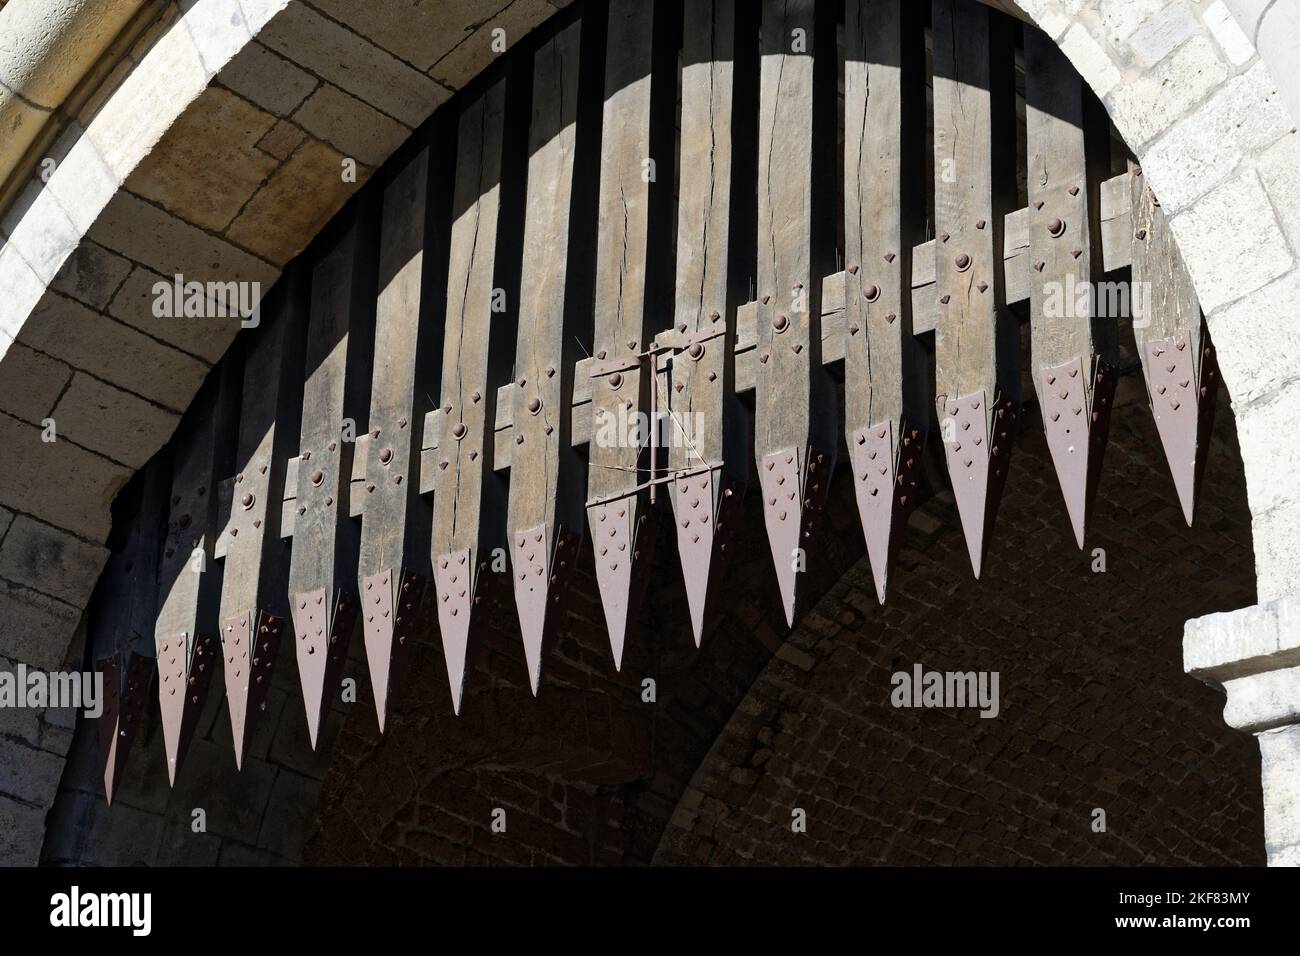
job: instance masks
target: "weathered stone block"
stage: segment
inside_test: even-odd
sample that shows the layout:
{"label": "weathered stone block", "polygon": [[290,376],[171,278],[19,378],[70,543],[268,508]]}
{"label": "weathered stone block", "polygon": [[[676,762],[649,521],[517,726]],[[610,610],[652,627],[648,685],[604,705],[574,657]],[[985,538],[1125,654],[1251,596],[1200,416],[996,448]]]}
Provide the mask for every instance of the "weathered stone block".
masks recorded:
{"label": "weathered stone block", "polygon": [[54,411],[53,417],[65,435],[80,444],[136,468],[143,466],[171,435],[179,420],[179,415],[78,371]]}
{"label": "weathered stone block", "polygon": [[51,284],[52,288],[69,296],[96,310],[104,310],[130,271],[132,266],[127,260],[92,242],[83,240],[71,254]]}
{"label": "weathered stone block", "polygon": [[0,576],[15,583],[24,585],[78,607],[85,607],[100,570],[109,556],[106,548],[88,543],[49,525],[40,523],[25,515],[17,515],[0,546]]}
{"label": "weathered stone block", "polygon": [[1188,41],[1172,55],[1151,69],[1119,86],[1111,96],[1111,116],[1129,146],[1138,148],[1169,127],[1191,107],[1227,78],[1230,69],[1221,60],[1211,41],[1201,35]]}
{"label": "weathered stone block", "polygon": [[440,58],[428,71],[431,75],[452,89],[460,89],[486,67],[498,54],[492,50],[493,30],[504,29],[508,49],[554,13],[554,7],[543,0],[516,0],[503,9],[473,24],[474,29],[456,47]]}
{"label": "weathered stone block", "polygon": [[223,231],[276,165],[276,160],[256,148],[256,144],[275,124],[278,118],[228,91],[214,85],[203,92],[178,119],[127,180],[127,189],[160,205],[187,222],[215,232]]}
{"label": "weathered stone block", "polygon": [[[142,266],[136,266],[114,297],[107,310],[109,315],[146,334],[192,354],[213,365],[222,357],[239,332],[242,324],[237,317],[220,317],[214,304],[208,317],[155,316],[155,284],[161,282],[172,285],[174,281]],[[262,287],[263,298],[270,287]]]}
{"label": "weathered stone block", "polygon": [[194,357],[160,343],[125,324],[90,310],[72,300],[56,294],[48,294],[20,333],[20,340],[31,347],[63,360],[73,366],[176,411],[185,409],[208,371],[208,366]]}
{"label": "weathered stone block", "polygon": [[342,153],[368,165],[377,166],[383,163],[410,134],[411,130],[356,98],[329,84],[323,84],[295,113],[293,119],[310,133],[339,149]]}
{"label": "weathered stone block", "polygon": [[254,42],[247,46],[227,64],[217,78],[218,83],[227,87],[266,110],[278,116],[287,116],[302,103],[320,81],[278,54],[270,51],[260,43]]}
{"label": "weathered stone block", "polygon": [[443,87],[358,34],[323,16],[305,4],[294,4],[272,20],[257,36],[260,42],[411,127],[416,126],[451,95]]}
{"label": "weathered stone block", "polygon": [[72,370],[65,364],[15,342],[0,360],[0,399],[6,412],[33,424],[39,424],[50,412],[72,374]]}
{"label": "weathered stone block", "polygon": [[[62,527],[73,529],[86,540],[101,540],[107,535],[110,524],[109,505],[130,475],[129,470],[67,441],[43,442],[41,429],[0,415],[0,447],[5,449],[5,467],[0,470],[0,503]],[[7,624],[0,614],[0,629]]]}
{"label": "weathered stone block", "polygon": [[1236,404],[1247,405],[1291,380],[1300,379],[1300,322],[1279,321],[1280,317],[1289,314],[1300,300],[1300,271],[1292,270],[1275,281],[1208,316],[1208,324],[1224,379]]}
{"label": "weathered stone block", "polygon": [[229,237],[269,261],[282,266],[299,253],[370,174],[370,168],[357,164],[357,183],[343,182],[343,155],[315,139],[307,139],[271,177],[249,203],[227,232]]}
{"label": "weathered stone block", "polygon": [[1140,65],[1149,68],[1162,60],[1183,42],[1200,32],[1200,26],[1189,8],[1182,4],[1176,3],[1170,5],[1143,24],[1130,38],[1129,45]]}

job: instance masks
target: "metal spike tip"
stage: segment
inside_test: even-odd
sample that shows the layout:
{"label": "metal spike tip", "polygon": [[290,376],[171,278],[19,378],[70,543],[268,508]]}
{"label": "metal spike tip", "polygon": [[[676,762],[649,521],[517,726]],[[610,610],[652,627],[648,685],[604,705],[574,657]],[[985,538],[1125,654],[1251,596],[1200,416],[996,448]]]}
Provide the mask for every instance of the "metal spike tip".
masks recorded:
{"label": "metal spike tip", "polygon": [[434,567],[436,600],[440,631],[454,713],[459,716],[461,706],[471,638],[470,623],[477,582],[472,551],[467,548],[460,551],[446,553],[436,558]]}
{"label": "metal spike tip", "polygon": [[796,449],[792,448],[764,455],[760,468],[760,483],[763,491],[765,523],[787,626],[793,627],[795,612],[798,573],[795,568],[803,523],[803,496],[800,455]]}
{"label": "metal spike tip", "polygon": [[679,554],[695,646],[701,646],[715,547],[715,529],[718,525],[719,517],[715,510],[715,490],[719,469],[714,469],[706,473],[680,477],[675,482],[675,514]]}
{"label": "metal spike tip", "polygon": [[638,552],[637,527],[640,510],[637,494],[633,494],[588,507],[588,520],[592,538],[597,582],[616,671],[621,669],[627,627],[633,604],[633,565]]}
{"label": "metal spike tip", "polygon": [[534,697],[538,693],[544,636],[549,607],[551,564],[549,549],[550,538],[544,524],[515,534],[513,560],[513,578],[516,606],[524,647],[530,684]]}

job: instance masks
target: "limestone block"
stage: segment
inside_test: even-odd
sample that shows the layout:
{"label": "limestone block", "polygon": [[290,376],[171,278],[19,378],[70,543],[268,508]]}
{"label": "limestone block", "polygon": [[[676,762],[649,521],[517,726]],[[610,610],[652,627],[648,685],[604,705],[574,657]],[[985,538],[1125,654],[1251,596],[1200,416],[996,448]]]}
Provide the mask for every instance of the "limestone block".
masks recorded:
{"label": "limestone block", "polygon": [[452,50],[438,60],[428,72],[438,80],[453,89],[461,88],[480,72],[498,55],[491,47],[494,29],[504,29],[506,36],[507,50],[555,12],[554,8],[543,0],[516,0],[503,10],[484,20]]}
{"label": "limestone block", "polygon": [[464,39],[474,26],[491,18],[504,7],[514,5],[507,0],[469,0],[432,7],[423,0],[380,0],[361,6],[350,0],[318,0],[314,5],[324,13],[422,71],[426,71],[439,59]]}
{"label": "limestone block", "polygon": [[277,123],[277,118],[220,87],[209,87],[190,105],[128,179],[127,188],[141,197],[153,201],[185,221],[214,232],[222,232],[277,164],[276,160],[256,148],[258,141]]}
{"label": "limestone block", "polygon": [[1288,132],[1259,156],[1256,167],[1269,198],[1293,249],[1300,249],[1300,191],[1297,187],[1297,177],[1300,173],[1300,136],[1292,125]]}
{"label": "limestone block", "polygon": [[347,28],[323,16],[305,4],[293,4],[267,24],[257,37],[262,43],[409,126],[416,126],[449,97],[449,93],[428,77]]}
{"label": "limestone block", "polygon": [[40,280],[47,285],[53,280],[80,239],[81,233],[39,179],[31,182],[21,193],[0,223],[0,227],[8,237],[8,243],[23,259]]}
{"label": "limestone block", "polygon": [[279,273],[275,267],[233,244],[203,231],[124,190],[115,196],[89,234],[89,238],[166,276],[184,274],[187,280],[209,281],[260,280],[267,286]]}
{"label": "limestone block", "polygon": [[1186,211],[1173,217],[1170,224],[1192,278],[1203,310],[1209,313],[1226,303],[1254,291],[1290,269],[1294,262],[1258,175],[1248,170],[1231,179],[1197,201]]}
{"label": "limestone block", "polygon": [[1271,865],[1278,865],[1279,857],[1285,856],[1296,861],[1296,850],[1300,843],[1300,726],[1293,725],[1258,735],[1261,752],[1261,779],[1264,796],[1265,842]]}
{"label": "limestone block", "polygon": [[278,169],[249,203],[227,232],[229,237],[267,260],[282,266],[301,251],[370,174],[371,170],[362,164],[357,167],[357,183],[343,182],[343,155],[312,137],[303,142],[290,158]]}
{"label": "limestone block", "polygon": [[251,35],[238,0],[179,0],[182,15],[180,22],[189,32],[210,79],[217,74],[234,55],[251,42]]}
{"label": "limestone block", "polygon": [[1254,46],[1223,0],[1217,0],[1203,13],[1203,20],[1231,64],[1239,66],[1251,59],[1255,54]]}
{"label": "limestone block", "polygon": [[1300,122],[1300,73],[1295,70],[1296,51],[1300,49],[1300,4],[1290,3],[1274,3],[1268,9],[1260,23],[1256,40],[1260,54],[1267,64],[1276,65],[1278,74],[1282,81],[1281,91],[1294,121]]}
{"label": "limestone block", "polygon": [[322,84],[294,114],[293,118],[303,129],[338,149],[343,155],[352,157],[367,165],[379,166],[410,136],[410,129],[330,84]]}
{"label": "limestone block", "polygon": [[[185,409],[207,373],[208,366],[192,356],[154,340],[136,330],[55,293],[49,293],[19,334],[21,342],[129,391],[178,412]],[[189,321],[182,318],[173,320],[180,324]]]}
{"label": "limestone block", "polygon": [[53,416],[61,432],[77,443],[135,468],[142,467],[171,436],[179,420],[176,414],[78,371],[54,411]]}
{"label": "limestone block", "polygon": [[[214,304],[206,317],[173,317],[155,315],[155,285],[160,282],[173,283],[174,279],[169,279],[143,266],[136,266],[113,298],[107,309],[109,315],[149,335],[199,357],[209,363],[215,364],[226,351],[242,328],[238,319],[218,316]],[[269,291],[269,286],[261,289],[263,298]]]}
{"label": "limestone block", "polygon": [[1075,23],[1060,40],[1061,48],[1076,70],[1090,86],[1097,96],[1104,98],[1120,83],[1121,77],[1119,71],[1106,52],[1083,25]]}
{"label": "limestone block", "polygon": [[118,190],[121,180],[108,166],[81,124],[72,123],[59,137],[50,151],[49,158],[55,161],[55,170],[46,187],[79,232],[85,234]]}
{"label": "limestone block", "polygon": [[168,29],[89,123],[86,132],[120,182],[125,181],[133,169],[162,137],[188,103],[198,96],[207,84],[207,73],[188,31],[183,29]]}
{"label": "limestone block", "polygon": [[1293,270],[1268,285],[1211,314],[1207,319],[1224,380],[1236,404],[1247,405],[1289,381],[1300,379],[1300,321],[1279,321],[1279,317],[1287,315],[1300,300],[1300,270]]}
{"label": "limestone block", "polygon": [[71,297],[96,310],[104,310],[131,270],[131,265],[127,260],[92,242],[83,240],[72,253],[52,282],[50,287]]}
{"label": "limestone block", "polygon": [[1101,0],[1089,5],[1095,8],[1107,41],[1118,46],[1124,43],[1145,21],[1159,13],[1169,4],[1169,0]]}
{"label": "limestone block", "polygon": [[1255,556],[1258,600],[1263,601],[1272,600],[1287,594],[1300,592],[1300,501],[1293,500],[1252,518],[1252,533]]}
{"label": "limestone block", "polygon": [[279,55],[270,51],[258,42],[252,42],[237,54],[218,75],[217,82],[227,87],[266,110],[278,116],[287,116],[302,103],[319,82],[316,78]]}
{"label": "limestone block", "polygon": [[99,573],[108,556],[107,550],[101,546],[88,543],[49,525],[38,522],[24,515],[18,514],[0,546],[0,577],[79,607],[86,606]]}
{"label": "limestone block", "polygon": [[4,289],[4,295],[0,295],[0,353],[19,333],[32,310],[40,300],[46,286],[15,248],[4,242],[0,247],[0,288]]}
{"label": "limestone block", "polygon": [[281,120],[258,142],[258,148],[280,160],[287,159],[303,140],[306,135],[300,127],[286,120]]}
{"label": "limestone block", "polygon": [[1210,40],[1201,35],[1188,41],[1173,54],[1152,68],[1116,88],[1111,96],[1111,116],[1130,148],[1138,148],[1169,127],[1189,109],[1225,80],[1229,71]]}
{"label": "limestone block", "polygon": [[0,637],[9,654],[31,667],[47,670],[58,669],[64,662],[68,641],[82,613],[74,607],[37,593],[27,588],[0,581]]}
{"label": "limestone block", "polygon": [[1158,63],[1184,42],[1200,32],[1200,26],[1189,7],[1180,3],[1170,5],[1150,19],[1131,35],[1129,45],[1139,65],[1148,69]]}
{"label": "limestone block", "polygon": [[72,371],[67,365],[15,342],[0,360],[0,405],[9,414],[38,425],[49,414],[63,389],[71,378]]}
{"label": "limestone block", "polygon": [[[88,540],[98,541],[106,538],[110,525],[109,505],[130,475],[130,470],[68,441],[43,442],[41,429],[6,416],[0,416],[0,447],[5,448],[5,467],[0,470],[0,504],[64,528],[74,529],[78,535]],[[32,634],[27,637],[17,634],[19,644],[32,640],[48,640],[55,634],[64,644],[58,650],[61,655],[76,619],[75,611],[61,629],[55,629],[53,620],[27,621]],[[0,634],[8,635],[11,629],[20,631],[17,608],[4,609],[4,602],[0,600]],[[35,601],[34,605],[44,607],[45,602]],[[59,609],[45,609],[52,614]]]}
{"label": "limestone block", "polygon": [[1203,105],[1179,121],[1155,142],[1143,157],[1142,164],[1167,214],[1176,215],[1198,198],[1232,174],[1242,160],[1275,141],[1291,127],[1289,116],[1266,66],[1260,62],[1246,72],[1228,81]]}

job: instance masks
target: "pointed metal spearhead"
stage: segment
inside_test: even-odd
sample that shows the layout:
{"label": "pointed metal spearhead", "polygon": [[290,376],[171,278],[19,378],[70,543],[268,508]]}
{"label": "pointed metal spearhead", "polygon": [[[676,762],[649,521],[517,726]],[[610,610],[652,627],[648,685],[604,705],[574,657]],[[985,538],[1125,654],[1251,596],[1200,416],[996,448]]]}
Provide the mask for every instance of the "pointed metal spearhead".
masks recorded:
{"label": "pointed metal spearhead", "polygon": [[204,704],[216,662],[217,642],[203,634],[195,639],[190,651],[188,635],[182,634],[163,639],[158,645],[159,696],[169,779],[169,783],[174,786],[177,773],[182,765]]}
{"label": "pointed metal spearhead", "polygon": [[111,805],[137,730],[143,717],[148,695],[149,686],[155,667],[155,659],[131,652],[126,653],[130,661],[123,668],[123,654],[120,652],[98,662],[98,669],[104,674],[105,700],[103,710],[98,720],[102,776],[107,803]]}
{"label": "pointed metal spearhead", "polygon": [[471,618],[472,609],[477,600],[472,550],[466,549],[441,555],[435,562],[435,584],[438,618],[454,713],[459,715],[462,701],[465,677],[470,664]]}
{"label": "pointed metal spearhead", "polygon": [[356,615],[355,603],[348,593],[340,593],[328,601],[326,589],[322,588],[293,595],[296,656],[308,725],[311,747],[315,749],[320,725],[331,698],[339,689]]}
{"label": "pointed metal spearhead", "polygon": [[1218,380],[1210,346],[1204,346],[1199,376],[1193,360],[1193,348],[1190,335],[1184,332],[1172,337],[1150,340],[1146,344],[1149,395],[1157,429],[1174,481],[1186,523],[1192,525],[1199,488],[1199,482],[1208,451],[1208,437],[1214,414]]}
{"label": "pointed metal spearhead", "polygon": [[919,429],[902,420],[897,424],[884,422],[854,431],[850,453],[854,473],[857,503],[879,603],[885,602],[889,574],[908,517],[916,503],[916,486],[924,437]]}
{"label": "pointed metal spearhead", "polygon": [[546,524],[540,526],[516,533],[514,543],[514,587],[517,613],[520,624],[530,685],[534,696],[538,694],[543,650],[555,617],[553,607],[559,602],[563,587],[576,556],[578,536],[560,527],[555,537],[555,553],[550,554]]}
{"label": "pointed metal spearhead", "polygon": [[427,582],[423,577],[404,571],[386,569],[364,579],[361,595],[365,648],[380,733],[385,729],[388,703],[405,668],[415,635]]}
{"label": "pointed metal spearhead", "polygon": [[1115,378],[1103,361],[1097,360],[1092,383],[1088,382],[1083,357],[1077,356],[1067,362],[1040,370],[1039,392],[1047,442],[1078,546],[1083,548],[1087,517],[1096,488],[1108,433]]}
{"label": "pointed metal spearhead", "polygon": [[806,567],[806,554],[802,542],[811,537],[815,516],[820,510],[829,476],[819,473],[819,466],[826,462],[826,454],[811,448],[801,450],[790,448],[765,455],[760,465],[760,484],[763,493],[765,523],[787,624],[792,627],[796,613],[798,576]]}
{"label": "pointed metal spearhead", "polygon": [[279,618],[261,611],[249,611],[230,616],[222,625],[222,652],[226,690],[237,769],[242,769],[242,758],[255,717],[261,712],[268,695],[284,622]]}
{"label": "pointed metal spearhead", "polygon": [[724,570],[728,547],[739,525],[742,485],[735,480],[722,480],[722,468],[678,476],[675,481],[675,500],[678,547],[695,646],[700,647],[711,597],[715,592]]}
{"label": "pointed metal spearhead", "polygon": [[641,514],[639,494],[635,493],[589,506],[588,513],[597,581],[616,670],[620,670],[628,625],[635,613],[646,576],[643,571],[646,562],[642,552],[648,546],[645,515]]}
{"label": "pointed metal spearhead", "polygon": [[990,417],[985,392],[981,390],[944,403],[945,415],[953,424],[944,428],[944,447],[950,477],[975,578],[980,576],[988,539],[1000,500],[1008,469],[1014,423],[1017,412],[1015,403],[1007,399],[996,400]]}

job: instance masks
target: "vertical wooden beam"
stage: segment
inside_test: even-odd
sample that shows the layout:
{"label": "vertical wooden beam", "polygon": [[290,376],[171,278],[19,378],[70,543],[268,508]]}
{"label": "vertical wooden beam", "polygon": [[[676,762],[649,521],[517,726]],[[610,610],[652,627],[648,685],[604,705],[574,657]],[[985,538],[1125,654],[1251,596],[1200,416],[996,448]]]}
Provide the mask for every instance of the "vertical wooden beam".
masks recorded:
{"label": "vertical wooden beam", "polygon": [[633,618],[647,578],[654,538],[642,476],[644,461],[641,430],[630,426],[650,411],[650,389],[656,386],[654,356],[643,356],[654,330],[649,317],[667,312],[666,287],[671,208],[664,201],[672,192],[671,160],[677,55],[676,31],[669,24],[669,0],[610,0],[605,60],[603,120],[595,281],[592,386],[593,439],[589,447],[587,505],[597,581],[616,669],[620,668],[628,621]]}
{"label": "vertical wooden beam", "polygon": [[239,397],[241,367],[237,361],[227,359],[209,375],[182,422],[175,441],[169,517],[158,579],[158,614],[155,626],[160,702],[169,779],[172,785],[182,764],[218,664],[219,642],[217,636],[218,607],[221,589],[221,569],[214,561],[214,542],[218,528],[218,481],[229,472]]}
{"label": "vertical wooden beam", "polygon": [[828,98],[833,107],[835,91],[826,88],[825,77],[833,79],[836,60],[835,29],[828,5],[809,0],[763,0],[758,189],[758,343],[760,367],[756,382],[755,456],[759,463],[767,531],[787,623],[792,626],[796,612],[798,576],[806,567],[806,545],[811,536],[814,518],[823,506],[836,451],[834,393],[821,361],[821,278],[826,270],[827,231],[834,221],[813,207],[834,208],[834,196],[813,188],[817,150],[834,150],[835,133],[822,124]]}
{"label": "vertical wooden beam", "polygon": [[171,458],[165,451],[152,458],[114,506],[114,529],[124,526],[120,547],[115,548],[95,592],[89,631],[95,667],[104,674],[105,703],[98,721],[102,777],[107,802],[111,805],[144,711],[157,663],[153,635],[157,606],[157,574],[162,547],[163,521],[171,485]]}
{"label": "vertical wooden beam", "polygon": [[[506,503],[504,484],[493,470],[497,387],[510,373],[508,329],[497,324],[511,319],[508,295],[497,295],[498,233],[501,223],[503,166],[507,122],[507,79],[503,78],[463,105],[460,111],[447,289],[441,411],[443,416],[434,482],[432,551],[439,622],[454,712],[459,713],[471,651],[473,610],[495,576],[488,572],[490,550],[505,540],[501,519]],[[518,125],[527,126],[516,108],[512,117]],[[510,144],[521,151],[524,145],[520,134]]]}
{"label": "vertical wooden beam", "polygon": [[728,544],[738,529],[741,503],[749,471],[748,417],[734,393],[737,308],[748,297],[754,222],[751,212],[757,160],[755,97],[757,90],[757,18],[751,5],[730,0],[705,0],[686,4],[682,36],[681,127],[674,331],[659,336],[657,344],[675,347],[668,398],[670,436],[668,458],[674,477],[672,493],[678,547],[695,643],[700,644],[708,612],[722,576]]}
{"label": "vertical wooden beam", "polygon": [[242,758],[250,730],[267,697],[283,631],[289,619],[286,593],[289,565],[289,543],[280,535],[286,461],[298,446],[303,384],[304,337],[309,290],[305,270],[295,263],[278,284],[263,309],[263,324],[257,333],[246,332],[245,369],[234,477],[222,485],[222,497],[229,517],[216,542],[215,557],[224,560],[219,619],[226,692],[237,768],[242,766]]}
{"label": "vertical wooden beam", "polygon": [[924,208],[923,182],[916,170],[923,169],[924,125],[923,27],[916,4],[900,0],[847,0],[845,70],[845,431],[854,474],[858,506],[879,602],[884,602],[890,566],[917,495],[916,488],[928,420],[913,339],[911,280],[913,247],[920,242]]}
{"label": "vertical wooden beam", "polygon": [[369,411],[370,439],[366,446],[364,501],[358,569],[366,652],[379,727],[383,733],[389,698],[409,657],[430,576],[430,506],[419,490],[420,432],[437,386],[436,373],[442,358],[442,319],[446,306],[446,240],[451,132],[443,121],[425,143],[414,144],[390,162],[383,192],[373,374]]}
{"label": "vertical wooden beam", "polygon": [[1033,380],[1039,396],[1048,447],[1058,476],[1077,543],[1082,549],[1087,517],[1096,488],[1106,440],[1116,380],[1114,316],[1107,317],[1098,310],[1093,285],[1101,272],[1098,156],[1109,149],[1104,127],[1083,81],[1051,38],[1035,28],[1025,27],[1024,50],[1031,279],[1030,285]]}
{"label": "vertical wooden beam", "polygon": [[351,477],[356,435],[365,429],[366,393],[370,378],[375,300],[374,250],[376,242],[373,194],[368,192],[357,198],[311,254],[312,280],[297,480],[296,511],[288,590],[294,621],[296,655],[312,747],[330,698],[337,692],[358,609],[356,586],[360,530],[349,514]]}
{"label": "vertical wooden beam", "polygon": [[1139,168],[1133,167],[1131,181],[1133,241],[1130,301],[1136,345],[1143,368],[1153,415],[1187,525],[1192,525],[1202,475],[1208,453],[1219,384],[1217,364],[1189,274],[1179,252],[1166,217]]}
{"label": "vertical wooden beam", "polygon": [[1013,56],[1007,19],[973,0],[934,0],[932,21],[935,182],[936,271],[939,317],[936,329],[936,407],[942,427],[947,464],[975,577],[979,575],[1006,476],[1019,401],[1018,330],[1006,312],[1003,267],[1003,224],[1014,198],[1014,127]]}
{"label": "vertical wooden beam", "polygon": [[587,304],[574,301],[567,288],[577,265],[571,256],[570,221],[574,198],[574,169],[578,138],[579,65],[584,21],[576,21],[542,43],[535,54],[524,249],[512,413],[514,436],[507,520],[516,605],[521,626],[531,687],[537,693],[543,646],[564,579],[572,568],[581,539],[584,476],[571,442],[571,413],[578,309]]}

